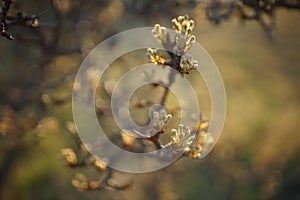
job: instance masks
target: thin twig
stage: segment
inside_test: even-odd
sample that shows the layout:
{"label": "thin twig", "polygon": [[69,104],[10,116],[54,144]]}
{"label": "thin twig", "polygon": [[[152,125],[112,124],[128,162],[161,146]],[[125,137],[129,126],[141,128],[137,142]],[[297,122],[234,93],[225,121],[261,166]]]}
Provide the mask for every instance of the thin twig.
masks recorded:
{"label": "thin twig", "polygon": [[10,8],[11,3],[12,5],[12,0],[3,0],[4,4],[3,2],[1,17],[1,24],[0,26],[1,36],[6,38],[10,40],[14,40],[14,37],[8,33],[7,32],[7,24],[6,22],[7,18],[7,14]]}

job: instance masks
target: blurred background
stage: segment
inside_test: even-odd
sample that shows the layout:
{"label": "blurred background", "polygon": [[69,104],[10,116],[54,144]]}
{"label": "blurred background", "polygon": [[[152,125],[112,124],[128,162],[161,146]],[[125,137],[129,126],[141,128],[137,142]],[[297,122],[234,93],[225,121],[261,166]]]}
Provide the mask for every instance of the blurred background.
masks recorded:
{"label": "blurred background", "polygon": [[[233,6],[226,3],[224,7],[208,2],[186,1],[106,0],[100,1],[90,0],[17,1],[10,6],[9,15],[14,16],[20,11],[29,15],[38,15],[39,27],[31,27],[22,23],[7,27],[16,40],[12,41],[0,37],[0,187],[0,198],[4,200],[17,199],[252,199],[300,199],[300,140],[299,136],[300,102],[299,58],[300,47],[299,8],[274,7],[272,15],[266,10],[263,17],[275,27],[269,28],[262,24],[260,20],[247,20],[237,12],[227,10]],[[171,18],[186,14],[197,23],[193,33],[199,43],[206,49],[217,65],[224,80],[227,96],[227,116],[223,131],[214,149],[205,159],[199,160],[184,157],[165,169],[145,174],[127,174],[116,172],[115,179],[132,182],[128,189],[119,191],[106,189],[91,191],[80,191],[72,185],[72,180],[77,172],[82,172],[90,179],[97,179],[100,173],[92,167],[69,167],[63,161],[60,154],[62,148],[70,147],[76,149],[76,140],[72,134],[74,127],[72,123],[71,97],[75,75],[87,53],[103,40],[122,31],[143,26],[152,26],[157,23],[171,28]],[[210,101],[204,99],[200,106],[204,113],[210,118]],[[109,92],[112,80],[108,79],[100,87]],[[134,55],[118,63],[134,64]],[[205,96],[206,87],[202,83],[199,87],[199,95]],[[112,71],[108,76],[114,77],[118,72]],[[223,17],[217,14],[226,12]]]}

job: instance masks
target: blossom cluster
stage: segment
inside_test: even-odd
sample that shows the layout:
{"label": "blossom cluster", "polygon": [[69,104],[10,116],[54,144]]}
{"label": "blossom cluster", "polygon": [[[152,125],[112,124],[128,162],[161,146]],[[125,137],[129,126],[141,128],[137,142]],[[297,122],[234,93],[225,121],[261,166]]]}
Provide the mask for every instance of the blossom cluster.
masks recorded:
{"label": "blossom cluster", "polygon": [[185,148],[185,154],[192,157],[193,158],[201,158],[203,154],[205,154],[207,151],[209,146],[214,143],[214,139],[211,133],[209,132],[204,132],[204,131],[199,134],[197,143],[196,144],[189,147]]}
{"label": "blossom cluster", "polygon": [[201,115],[198,125],[198,131],[197,129],[198,134],[196,142],[189,146],[190,147],[185,148],[185,155],[190,156],[193,158],[200,158],[208,151],[209,147],[213,144],[215,140],[212,134],[213,133],[208,132],[209,123],[207,119],[206,119]]}
{"label": "blossom cluster", "polygon": [[172,133],[171,138],[172,138],[172,142],[171,144],[173,149],[177,151],[185,150],[187,148],[192,144],[195,136],[195,134],[192,134],[192,133],[188,126],[186,126],[182,124],[180,124],[178,129],[172,129]]}
{"label": "blossom cluster", "polygon": [[65,148],[61,149],[61,154],[66,162],[70,165],[73,166],[77,165],[78,161],[77,160],[77,156],[75,152],[74,153],[73,149],[69,148]]}
{"label": "blossom cluster", "polygon": [[194,60],[192,56],[188,53],[187,53],[190,48],[194,45],[196,41],[196,37],[192,34],[195,24],[193,20],[189,19],[188,15],[183,16],[179,16],[176,18],[172,19],[172,24],[175,31],[175,35],[170,34],[166,28],[166,27],[156,24],[153,29],[152,33],[157,40],[163,45],[165,49],[173,53],[169,53],[172,61],[168,62],[167,63],[167,59],[163,57],[158,49],[154,48],[147,48],[147,55],[151,63],[164,65],[168,65],[173,68],[179,71],[179,73],[183,75],[185,74],[189,74],[191,70],[196,69],[199,65],[197,60]]}
{"label": "blossom cluster", "polygon": [[157,130],[161,131],[169,120],[173,117],[172,116],[171,114],[167,114],[167,112],[163,109],[158,112],[156,111],[153,112],[153,127]]}
{"label": "blossom cluster", "polygon": [[190,70],[194,69],[198,67],[198,62],[197,60],[193,60],[192,56],[188,53],[186,54],[181,57],[180,64],[180,71],[178,71],[182,74],[189,74]]}
{"label": "blossom cluster", "polygon": [[165,60],[160,54],[159,50],[155,48],[148,48],[147,51],[146,55],[147,55],[151,63],[158,64],[165,64]]}

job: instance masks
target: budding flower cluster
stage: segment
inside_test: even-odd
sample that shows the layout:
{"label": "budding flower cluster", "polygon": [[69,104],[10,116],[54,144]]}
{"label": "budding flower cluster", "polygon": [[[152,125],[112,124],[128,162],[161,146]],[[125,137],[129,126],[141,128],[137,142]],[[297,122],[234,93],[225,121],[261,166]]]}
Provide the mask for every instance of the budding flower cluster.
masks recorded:
{"label": "budding flower cluster", "polygon": [[209,146],[213,143],[214,143],[214,139],[211,133],[209,132],[202,131],[199,136],[197,144],[195,146],[186,148],[185,151],[186,155],[189,155],[193,158],[201,158],[202,155],[207,151]]}
{"label": "budding flower cluster", "polygon": [[214,141],[214,139],[211,133],[209,132],[203,132],[202,135],[203,140],[202,145],[202,146],[206,146],[213,143]]}
{"label": "budding flower cluster", "polygon": [[[179,16],[176,18],[172,19],[172,24],[175,31],[175,35],[171,36],[166,28],[158,24],[155,25],[152,31],[152,33],[157,40],[168,50],[171,50],[174,54],[170,54],[171,60],[170,62],[165,60],[161,54],[158,49],[150,48],[147,49],[147,55],[150,61],[155,64],[169,65],[173,68],[179,71],[181,75],[189,74],[190,70],[194,69],[198,67],[198,61],[193,59],[191,55],[186,53],[196,42],[196,37],[192,34],[195,24],[193,20],[190,20],[188,15],[183,16]],[[176,56],[181,58],[177,60]]]}
{"label": "budding flower cluster", "polygon": [[177,33],[175,37],[175,45],[173,49],[176,54],[182,55],[186,52],[195,44],[196,40],[195,36],[193,35],[189,37],[187,37],[179,33]]}
{"label": "budding flower cluster", "polygon": [[191,36],[192,31],[194,27],[194,23],[195,24],[193,20],[190,20],[188,15],[183,15],[185,16],[179,16],[176,18],[172,19],[172,24],[175,31],[187,37]]}
{"label": "budding flower cluster", "polygon": [[121,133],[122,140],[125,146],[126,145],[131,146],[133,143],[135,139],[129,131],[130,130],[122,129],[120,133]]}
{"label": "budding flower cluster", "polygon": [[168,38],[169,36],[167,32],[166,28],[158,24],[155,24],[154,29],[153,27],[152,33],[157,40],[161,43],[163,44],[164,43],[168,42]]}
{"label": "budding flower cluster", "polygon": [[194,35],[192,35],[192,31],[194,28],[194,24],[195,24],[193,20],[190,20],[188,15],[184,15],[186,16],[179,16],[176,18],[172,19],[173,28],[177,33],[175,37],[175,45],[173,50],[174,50],[176,54],[182,55],[186,52],[193,46],[196,41],[196,39]]}
{"label": "budding flower cluster", "polygon": [[191,131],[188,126],[187,126],[180,124],[178,130],[174,129],[172,129],[172,136],[171,134],[172,140],[172,144],[174,149],[177,150],[184,150],[189,147],[192,143],[194,139],[195,135],[191,134]]}
{"label": "budding flower cluster", "polygon": [[155,48],[148,48],[147,51],[146,55],[147,55],[150,61],[151,62],[155,64],[165,64],[165,62],[164,58],[160,55],[159,50]]}
{"label": "budding flower cluster", "polygon": [[75,177],[74,178],[71,183],[73,183],[71,184],[79,190],[87,190],[89,187],[89,183],[86,176],[84,174],[80,173],[76,173]]}
{"label": "budding flower cluster", "polygon": [[72,150],[74,149],[68,148],[63,148],[65,149],[61,149],[61,154],[65,160],[68,164],[73,166],[76,165],[78,161],[77,162],[77,157],[74,151]]}
{"label": "budding flower cluster", "polygon": [[182,74],[189,74],[190,70],[192,70],[198,67],[198,62],[197,60],[193,60],[192,56],[188,53],[183,56],[181,56],[180,63],[180,71],[178,71]]}
{"label": "budding flower cluster", "polygon": [[106,170],[107,167],[105,163],[98,159],[94,159],[92,162],[92,163],[96,169],[100,170],[98,171],[102,171]]}
{"label": "budding flower cluster", "polygon": [[161,109],[163,110],[158,111],[160,112],[154,111],[153,114],[153,126],[156,130],[160,130],[159,131],[163,129],[166,124],[172,117],[172,115],[171,114],[167,114],[165,110]]}

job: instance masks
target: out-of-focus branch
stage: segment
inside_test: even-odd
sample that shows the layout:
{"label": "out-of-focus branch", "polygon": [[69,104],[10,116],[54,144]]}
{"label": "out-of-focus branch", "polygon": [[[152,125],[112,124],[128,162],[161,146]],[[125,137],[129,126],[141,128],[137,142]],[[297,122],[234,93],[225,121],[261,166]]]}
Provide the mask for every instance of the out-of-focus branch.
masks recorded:
{"label": "out-of-focus branch", "polygon": [[14,37],[8,33],[7,32],[7,24],[6,22],[7,18],[7,14],[9,10],[11,3],[12,5],[12,0],[3,0],[3,3],[1,17],[1,24],[0,26],[1,36],[6,38],[10,40],[14,40]]}
{"label": "out-of-focus branch", "polygon": [[29,27],[37,27],[39,24],[39,20],[38,15],[28,15],[21,12],[19,12],[14,16],[10,16],[9,17],[8,12],[12,3],[12,0],[3,0],[2,12],[0,13],[1,17],[1,27],[0,25],[1,36],[6,38],[10,40],[14,40],[15,39],[12,35],[7,32],[9,26],[17,25],[21,25]]}
{"label": "out-of-focus branch", "polygon": [[210,5],[206,7],[206,15],[209,20],[214,22],[217,24],[221,22],[222,20],[227,19],[231,16],[234,11],[236,7],[235,3],[233,2],[232,2],[227,5],[220,4],[218,1],[212,1]]}
{"label": "out-of-focus branch", "polygon": [[[238,11],[240,15],[241,20],[246,21],[257,21],[260,25],[268,37],[272,39],[271,33],[274,28],[275,21],[274,14],[273,15],[275,9],[280,7],[290,9],[300,9],[300,0],[237,0],[229,1],[216,0],[212,0],[206,7],[206,13],[208,20],[209,20],[215,23],[219,23],[227,19],[233,15],[234,11]],[[270,23],[266,23],[262,16],[266,16],[269,19]],[[245,11],[249,10],[251,14]]]}
{"label": "out-of-focus branch", "polygon": [[28,15],[21,12],[19,12],[14,16],[7,16],[7,23],[6,21],[7,26],[18,25],[23,25],[31,27],[36,27],[40,24],[39,23],[38,19],[39,21],[38,15]]}

